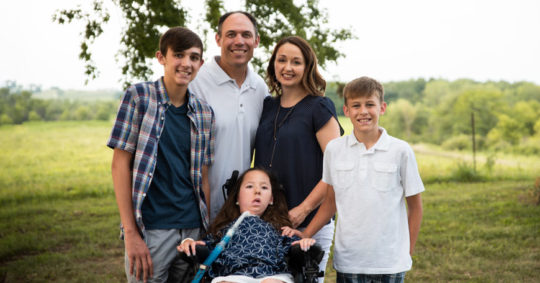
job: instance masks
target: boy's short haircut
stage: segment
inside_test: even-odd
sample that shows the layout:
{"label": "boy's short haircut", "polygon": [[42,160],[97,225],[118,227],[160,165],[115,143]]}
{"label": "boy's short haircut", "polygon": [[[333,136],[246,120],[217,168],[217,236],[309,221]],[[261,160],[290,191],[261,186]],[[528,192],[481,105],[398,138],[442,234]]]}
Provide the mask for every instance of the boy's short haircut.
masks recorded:
{"label": "boy's short haircut", "polygon": [[347,98],[368,97],[375,94],[377,96],[382,104],[384,101],[384,89],[381,83],[376,80],[369,77],[364,76],[353,80],[346,85],[343,90],[344,102],[347,106]]}
{"label": "boy's short haircut", "polygon": [[203,54],[203,43],[198,35],[187,28],[183,27],[172,27],[163,34],[160,39],[159,45],[159,49],[161,53],[165,56],[169,47],[175,52],[181,52],[190,48],[195,47],[200,48],[201,52],[201,59]]}
{"label": "boy's short haircut", "polygon": [[254,28],[255,33],[255,37],[257,37],[258,33],[258,25],[256,20],[254,16],[247,12],[243,11],[231,11],[233,12],[228,12],[224,14],[219,18],[217,34],[221,37],[222,30],[222,26],[224,22],[230,15],[239,13],[245,15],[251,22]]}

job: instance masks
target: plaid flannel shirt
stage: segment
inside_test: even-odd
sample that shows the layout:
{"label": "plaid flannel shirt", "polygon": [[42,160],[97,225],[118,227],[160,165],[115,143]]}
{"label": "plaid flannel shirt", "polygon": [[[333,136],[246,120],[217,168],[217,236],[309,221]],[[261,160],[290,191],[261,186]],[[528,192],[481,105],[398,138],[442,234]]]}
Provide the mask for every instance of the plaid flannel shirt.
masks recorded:
{"label": "plaid flannel shirt", "polygon": [[[132,201],[135,219],[140,231],[144,232],[141,209],[143,201],[150,186],[156,165],[159,140],[165,121],[165,114],[170,103],[162,78],[154,82],[139,83],[128,88],[123,96],[112,132],[107,144],[111,148],[118,148],[134,154],[132,166]],[[212,165],[214,156],[214,113],[209,105],[190,94],[188,89],[188,111],[187,115],[191,121],[191,154],[190,175],[197,198],[203,227],[206,231],[209,224],[209,218],[202,188],[202,165]]]}

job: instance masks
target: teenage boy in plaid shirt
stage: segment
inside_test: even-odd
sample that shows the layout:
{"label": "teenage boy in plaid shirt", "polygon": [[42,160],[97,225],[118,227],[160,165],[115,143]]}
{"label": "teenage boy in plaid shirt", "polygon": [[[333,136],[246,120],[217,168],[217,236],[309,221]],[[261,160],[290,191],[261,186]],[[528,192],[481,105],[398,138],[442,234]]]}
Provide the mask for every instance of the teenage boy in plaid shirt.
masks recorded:
{"label": "teenage boy in plaid shirt", "polygon": [[204,102],[192,95],[188,89],[188,83],[193,80],[202,64],[203,43],[197,35],[186,28],[176,27],[170,29],[161,37],[156,57],[164,69],[164,76],[155,82],[138,83],[128,88],[124,94],[110,138],[107,145],[114,149],[112,164],[112,177],[123,229],[122,233],[125,246],[125,263],[128,282],[163,282],[168,281],[181,282],[188,279],[181,277],[189,267],[178,255],[175,247],[185,238],[197,238],[208,227],[209,187],[207,175],[208,167],[213,161],[214,135],[213,131],[214,111]]}

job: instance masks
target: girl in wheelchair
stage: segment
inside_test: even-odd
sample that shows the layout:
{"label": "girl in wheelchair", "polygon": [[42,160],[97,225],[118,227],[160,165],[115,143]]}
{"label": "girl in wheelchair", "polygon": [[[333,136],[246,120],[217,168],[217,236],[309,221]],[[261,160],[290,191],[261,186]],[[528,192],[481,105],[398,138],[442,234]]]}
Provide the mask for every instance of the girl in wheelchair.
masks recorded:
{"label": "girl in wheelchair", "polygon": [[280,282],[293,283],[293,278],[287,267],[286,257],[291,245],[299,244],[301,249],[307,251],[316,241],[310,238],[300,239],[296,237],[292,238],[281,234],[282,227],[292,226],[288,218],[288,211],[285,197],[276,178],[265,170],[257,168],[250,168],[240,176],[233,189],[216,218],[210,227],[205,241],[195,241],[191,239],[185,239],[176,249],[189,255],[194,253],[196,245],[207,245],[211,249],[218,243],[238,217],[247,210],[253,215],[243,220],[228,244],[211,266],[208,273],[213,279],[212,283],[222,282],[263,283]]}

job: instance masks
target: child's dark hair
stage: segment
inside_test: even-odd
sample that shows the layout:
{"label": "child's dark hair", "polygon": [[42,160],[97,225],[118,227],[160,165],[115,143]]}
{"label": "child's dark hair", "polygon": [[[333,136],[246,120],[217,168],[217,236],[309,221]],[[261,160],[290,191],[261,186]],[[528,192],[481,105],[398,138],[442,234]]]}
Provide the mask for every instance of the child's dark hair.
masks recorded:
{"label": "child's dark hair", "polygon": [[203,43],[198,35],[187,28],[183,27],[172,27],[163,34],[160,39],[159,45],[159,49],[163,56],[166,56],[169,47],[175,52],[181,52],[190,48],[195,47],[200,48],[201,52],[201,59],[203,54]]}
{"label": "child's dark hair", "polygon": [[221,230],[233,221],[240,216],[240,210],[238,205],[236,205],[240,188],[245,176],[252,171],[259,171],[265,173],[269,178],[272,189],[273,205],[269,205],[261,216],[261,219],[269,223],[277,230],[284,226],[292,226],[292,225],[288,217],[288,209],[284,192],[275,176],[267,170],[260,168],[250,168],[241,174],[234,186],[223,206],[211,225],[210,225],[208,233],[218,237],[222,237]]}
{"label": "child's dark hair", "polygon": [[381,83],[376,80],[369,77],[364,76],[353,80],[346,85],[343,90],[343,93],[345,105],[347,105],[347,99],[350,98],[364,97],[368,97],[372,95],[376,95],[381,103],[384,102],[384,89]]}

